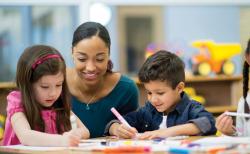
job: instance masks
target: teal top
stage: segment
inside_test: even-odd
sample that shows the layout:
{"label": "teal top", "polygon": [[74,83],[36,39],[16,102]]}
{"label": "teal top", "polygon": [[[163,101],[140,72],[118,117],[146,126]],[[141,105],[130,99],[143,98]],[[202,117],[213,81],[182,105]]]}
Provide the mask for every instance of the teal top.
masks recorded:
{"label": "teal top", "polygon": [[113,107],[115,107],[119,113],[123,115],[130,112],[135,111],[138,107],[139,106],[138,101],[138,90],[136,85],[133,80],[132,80],[127,77],[122,75],[119,81],[112,91],[106,96],[95,102],[88,105],[88,107],[87,108],[86,103],[79,101],[76,97],[72,96],[72,109],[73,111],[90,131],[90,138],[101,137],[104,135],[104,130],[107,123],[114,119],[116,119],[112,112],[109,110]]}

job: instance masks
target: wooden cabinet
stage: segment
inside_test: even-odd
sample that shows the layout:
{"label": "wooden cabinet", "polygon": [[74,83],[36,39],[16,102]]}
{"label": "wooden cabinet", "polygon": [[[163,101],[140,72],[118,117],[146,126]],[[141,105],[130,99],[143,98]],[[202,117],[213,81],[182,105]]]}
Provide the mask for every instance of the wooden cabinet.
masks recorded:
{"label": "wooden cabinet", "polygon": [[240,76],[219,76],[215,77],[191,77],[187,78],[186,83],[186,87],[193,87],[196,91],[198,95],[202,95],[206,99],[206,103],[205,106],[220,106],[237,105],[239,99],[242,95],[242,77]]}
{"label": "wooden cabinet", "polygon": [[[239,100],[242,95],[242,76],[228,76],[220,75],[222,76],[210,77],[194,76],[186,78],[186,87],[193,87],[196,91],[197,95],[199,95],[203,96],[206,100],[205,106],[207,110],[217,115],[225,111],[226,110],[232,111],[236,111],[237,107],[237,104]],[[140,91],[140,104],[143,105],[147,99],[146,92],[143,85],[137,81],[139,79],[135,79]]]}

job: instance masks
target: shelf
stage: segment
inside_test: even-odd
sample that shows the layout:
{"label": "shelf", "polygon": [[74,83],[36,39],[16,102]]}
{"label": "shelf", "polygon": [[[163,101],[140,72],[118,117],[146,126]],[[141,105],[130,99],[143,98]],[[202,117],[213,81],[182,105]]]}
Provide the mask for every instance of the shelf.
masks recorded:
{"label": "shelf", "polygon": [[0,82],[0,89],[11,89],[16,88],[16,84],[13,82]]}
{"label": "shelf", "polygon": [[219,76],[212,77],[196,76],[190,76],[186,77],[186,82],[200,82],[205,81],[203,82],[207,81],[205,82],[214,81],[238,81],[242,80],[242,76],[240,75],[234,76],[218,75]]}
{"label": "shelf", "polygon": [[[220,75],[218,75],[214,77],[195,76],[187,76],[185,80],[185,82],[208,82],[212,81],[210,82],[215,81],[241,81],[242,79],[242,75],[232,76]],[[141,84],[138,78],[136,77],[131,77],[137,84]]]}
{"label": "shelf", "polygon": [[214,114],[220,114],[226,111],[234,112],[237,111],[237,106],[211,106],[209,107],[205,107],[205,109],[209,112],[210,112]]}

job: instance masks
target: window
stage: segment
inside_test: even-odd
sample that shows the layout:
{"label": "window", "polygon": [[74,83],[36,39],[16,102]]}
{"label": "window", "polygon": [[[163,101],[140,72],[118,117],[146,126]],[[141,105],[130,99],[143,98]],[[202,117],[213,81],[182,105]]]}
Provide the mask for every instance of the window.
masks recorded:
{"label": "window", "polygon": [[31,6],[0,6],[0,22],[1,20],[0,29],[0,82],[10,81],[14,81],[15,77],[17,61],[21,54],[25,48],[31,45],[38,44],[44,44],[52,46],[59,50],[65,58],[67,63],[69,64],[71,59],[70,52],[71,48],[71,44],[73,32],[75,28],[78,24],[77,18],[78,12],[78,6],[37,6],[33,5]]}

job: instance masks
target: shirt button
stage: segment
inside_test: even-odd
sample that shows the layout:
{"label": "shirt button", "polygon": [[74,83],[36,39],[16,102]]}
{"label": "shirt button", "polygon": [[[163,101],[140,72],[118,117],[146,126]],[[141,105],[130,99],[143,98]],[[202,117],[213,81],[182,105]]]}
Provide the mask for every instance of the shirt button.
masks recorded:
{"label": "shirt button", "polygon": [[147,129],[148,125],[148,124],[146,124],[145,126]]}

